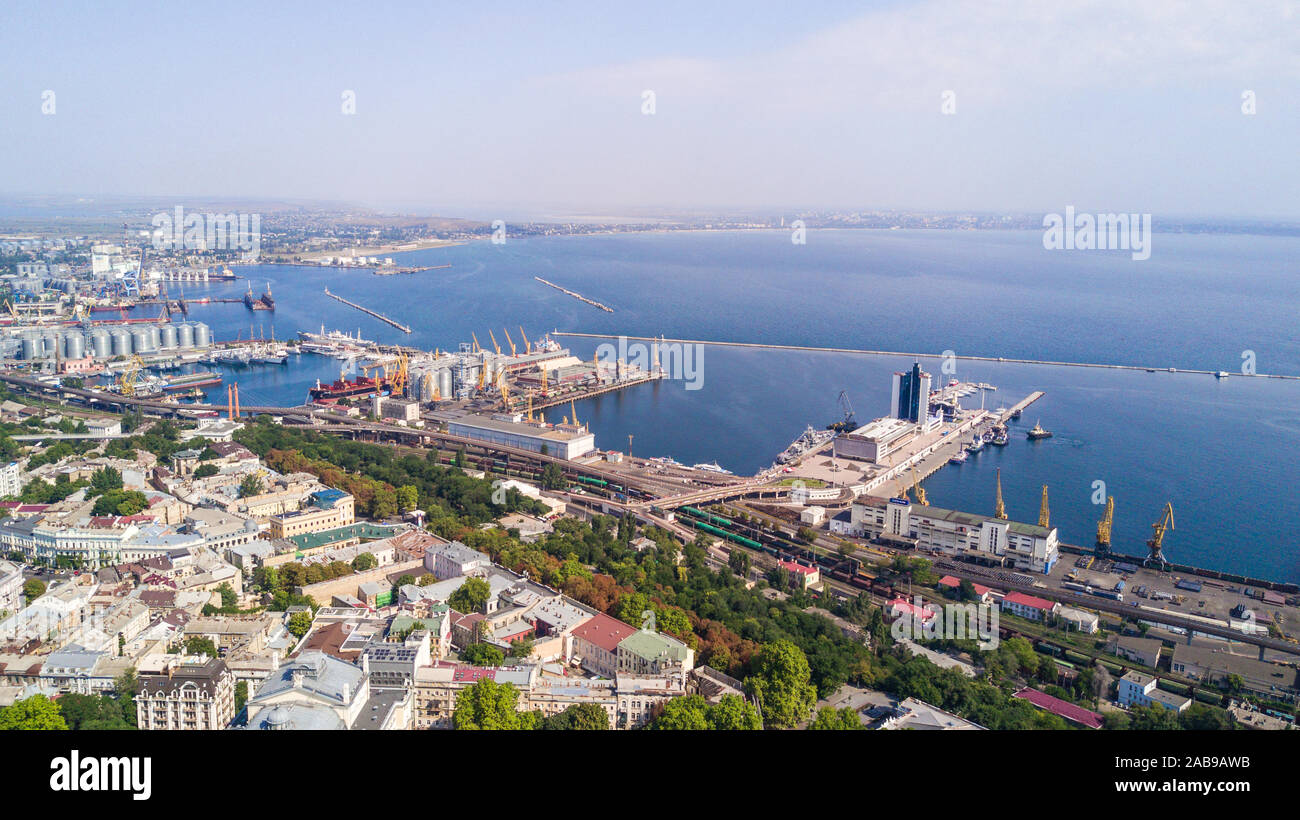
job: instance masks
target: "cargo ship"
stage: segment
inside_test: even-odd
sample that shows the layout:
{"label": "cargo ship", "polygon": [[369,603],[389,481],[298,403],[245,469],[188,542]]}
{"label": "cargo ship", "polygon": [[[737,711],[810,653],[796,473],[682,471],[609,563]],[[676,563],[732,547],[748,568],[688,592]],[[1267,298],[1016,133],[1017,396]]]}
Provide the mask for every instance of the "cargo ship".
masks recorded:
{"label": "cargo ship", "polygon": [[275,307],[274,300],[271,294],[269,282],[266,291],[261,297],[254,297],[250,283],[247,291],[243,298],[243,301],[246,307],[251,310],[274,310]]}
{"label": "cargo ship", "polygon": [[309,388],[309,399],[313,401],[368,397],[376,394],[387,395],[388,387],[386,380],[382,379],[377,380],[366,376],[359,376],[353,380],[349,380],[341,376],[330,385],[322,385],[318,379],[315,387]]}

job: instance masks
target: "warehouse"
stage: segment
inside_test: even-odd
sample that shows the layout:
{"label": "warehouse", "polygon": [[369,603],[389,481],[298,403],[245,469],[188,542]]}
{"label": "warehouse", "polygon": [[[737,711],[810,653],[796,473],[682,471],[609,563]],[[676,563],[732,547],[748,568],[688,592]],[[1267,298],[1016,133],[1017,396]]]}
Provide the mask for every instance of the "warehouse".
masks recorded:
{"label": "warehouse", "polygon": [[523,421],[521,414],[495,414],[491,416],[472,414],[448,421],[448,433],[455,436],[547,454],[568,460],[575,459],[595,451],[594,436],[585,429],[569,425],[553,425]]}

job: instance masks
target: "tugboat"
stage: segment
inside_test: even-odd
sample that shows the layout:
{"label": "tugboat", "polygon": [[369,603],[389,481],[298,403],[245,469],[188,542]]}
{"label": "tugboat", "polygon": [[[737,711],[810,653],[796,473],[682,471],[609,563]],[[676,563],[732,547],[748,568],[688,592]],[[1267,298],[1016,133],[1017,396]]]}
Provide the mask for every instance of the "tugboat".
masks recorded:
{"label": "tugboat", "polygon": [[994,427],[994,437],[991,443],[998,446],[1003,446],[1007,444],[1009,439],[1006,427],[1002,426]]}
{"label": "tugboat", "polygon": [[967,452],[972,453],[977,453],[981,451],[985,445],[983,438],[977,433],[976,433],[966,448]]}
{"label": "tugboat", "polygon": [[967,453],[963,450],[958,450],[956,454],[949,458],[949,463],[958,465],[963,464],[967,461],[968,457]]}
{"label": "tugboat", "polygon": [[1031,440],[1038,440],[1052,437],[1053,433],[1041,427],[1040,423],[1036,421],[1036,423],[1033,428],[1027,431],[1027,438]]}

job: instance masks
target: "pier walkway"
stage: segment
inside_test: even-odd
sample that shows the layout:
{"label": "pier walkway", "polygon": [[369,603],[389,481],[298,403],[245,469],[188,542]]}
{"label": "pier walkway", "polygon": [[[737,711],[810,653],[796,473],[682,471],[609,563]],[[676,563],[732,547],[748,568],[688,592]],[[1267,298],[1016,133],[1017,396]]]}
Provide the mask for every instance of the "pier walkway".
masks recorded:
{"label": "pier walkway", "polygon": [[408,334],[412,333],[412,329],[408,326],[402,324],[380,313],[350,301],[336,294],[331,293],[326,286],[324,293],[334,299],[342,303],[380,320]]}
{"label": "pier walkway", "polygon": [[[687,339],[669,339],[660,337],[620,336],[613,334],[588,333],[552,330],[551,336],[602,339],[624,338],[630,341],[656,342],[660,344],[688,344],[760,349],[902,357],[916,359],[942,359],[946,357],[941,353],[927,353],[777,344]],[[1252,373],[1230,373],[1209,370],[1135,365],[1037,360],[1019,358],[964,355],[952,355],[954,359],[972,361],[1119,370],[1159,372],[1218,376],[1222,378],[1260,378],[1267,379],[1300,380],[1300,375]]]}

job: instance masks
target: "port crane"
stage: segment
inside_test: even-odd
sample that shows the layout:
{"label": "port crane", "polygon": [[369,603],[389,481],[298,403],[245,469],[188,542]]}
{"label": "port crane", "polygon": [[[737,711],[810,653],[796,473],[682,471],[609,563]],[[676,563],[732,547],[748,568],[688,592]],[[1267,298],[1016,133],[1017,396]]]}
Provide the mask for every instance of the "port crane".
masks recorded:
{"label": "port crane", "polygon": [[513,357],[517,355],[517,352],[515,344],[508,332],[508,328],[503,328],[503,332],[505,335],[506,340],[508,345],[511,350],[511,356]]}
{"label": "port crane", "polygon": [[1038,527],[1048,528],[1050,525],[1050,512],[1048,500],[1048,487],[1045,483],[1042,487],[1042,492],[1038,522]]}
{"label": "port crane", "polygon": [[839,432],[847,432],[856,428],[857,426],[854,410],[845,390],[841,390],[838,397],[838,403],[843,415],[841,420],[828,426],[829,429]]}
{"label": "port crane", "polygon": [[924,489],[920,486],[915,468],[915,464],[913,464],[911,469],[912,475],[912,487],[917,503],[923,506],[930,506]]}
{"label": "port crane", "polygon": [[1166,563],[1162,553],[1162,543],[1166,532],[1175,529],[1172,506],[1171,502],[1167,502],[1160,520],[1152,524],[1153,530],[1153,537],[1146,542],[1149,549],[1148,564],[1157,563],[1164,567]]}
{"label": "port crane", "polygon": [[134,355],[128,362],[127,366],[120,375],[117,382],[120,394],[125,397],[130,397],[134,395],[136,383],[143,367],[143,361],[138,355]]}
{"label": "port crane", "polygon": [[489,335],[492,342],[495,352],[499,357],[501,354],[501,349],[494,335],[493,331],[489,328]]}
{"label": "port crane", "polygon": [[1005,520],[1008,518],[1003,499],[1002,487],[1000,477],[1000,467],[996,473],[996,484],[995,509],[994,516],[998,519]]}
{"label": "port crane", "polygon": [[1098,521],[1095,548],[1095,553],[1100,556],[1109,554],[1111,545],[1111,535],[1114,513],[1114,496],[1108,496],[1103,517]]}
{"label": "port crane", "polygon": [[519,326],[519,330],[523,340],[525,354],[531,353],[531,346],[522,326]]}

